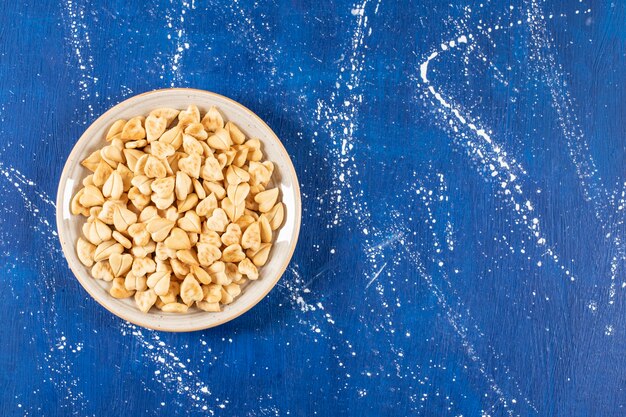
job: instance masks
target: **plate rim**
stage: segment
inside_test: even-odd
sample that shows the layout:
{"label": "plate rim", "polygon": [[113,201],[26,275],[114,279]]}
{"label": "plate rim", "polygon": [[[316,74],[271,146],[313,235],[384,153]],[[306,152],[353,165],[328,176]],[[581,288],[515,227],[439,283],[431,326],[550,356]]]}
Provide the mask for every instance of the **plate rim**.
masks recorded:
{"label": "plate rim", "polygon": [[[94,300],[113,315],[136,325],[153,330],[179,333],[197,331],[219,326],[233,320],[247,312],[264,299],[280,280],[292,259],[299,237],[301,222],[301,196],[299,180],[292,160],[282,142],[270,126],[254,112],[242,104],[228,97],[211,91],[193,88],[166,88],[157,89],[134,95],[116,104],[103,113],[91,123],[75,143],[65,161],[57,189],[56,204],[56,221],[57,233],[65,259],[75,278],[89,295]],[[81,275],[75,270],[74,266],[66,254],[68,248],[74,249],[72,245],[68,242],[61,226],[63,222],[63,208],[61,204],[70,166],[70,161],[77,161],[78,153],[77,145],[89,139],[93,136],[91,132],[96,124],[102,119],[106,119],[114,110],[139,98],[172,91],[193,92],[211,96],[220,100],[224,100],[246,112],[270,133],[270,137],[276,142],[286,161],[287,168],[294,180],[294,227],[293,238],[290,243],[287,254],[274,279],[270,286],[254,300],[244,308],[215,322],[186,327],[171,327],[166,324],[162,326],[158,326],[132,319],[121,313],[110,308],[91,292],[83,282]],[[212,313],[204,312],[208,315]]]}

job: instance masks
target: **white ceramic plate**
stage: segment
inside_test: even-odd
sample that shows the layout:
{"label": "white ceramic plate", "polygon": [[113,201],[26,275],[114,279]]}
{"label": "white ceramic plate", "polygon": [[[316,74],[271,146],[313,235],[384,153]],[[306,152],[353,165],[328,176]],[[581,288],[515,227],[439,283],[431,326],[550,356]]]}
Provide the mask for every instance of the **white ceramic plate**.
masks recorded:
{"label": "white ceramic plate", "polygon": [[[301,200],[298,180],[292,163],[284,147],[274,132],[254,113],[240,104],[226,97],[206,91],[191,89],[164,89],[137,95],[117,105],[98,118],[84,133],[74,147],[67,160],[60,180],[57,197],[57,225],[60,241],[69,266],[82,286],[95,300],[112,313],[135,324],[152,329],[177,332],[198,330],[216,326],[238,317],[258,303],[274,286],[282,275],[292,256],[298,239],[301,217]],[[280,187],[283,202],[285,206],[285,220],[275,237],[269,260],[260,270],[260,278],[247,284],[242,293],[232,304],[223,307],[222,312],[206,312],[193,308],[187,314],[164,313],[153,307],[148,314],[141,313],[135,306],[134,298],[124,299],[115,299],[108,294],[109,283],[92,278],[88,269],[79,260],[76,254],[75,243],[80,235],[84,217],[72,215],[70,211],[71,198],[82,185],[82,179],[91,173],[80,165],[81,161],[95,150],[104,146],[106,132],[114,121],[140,115],[146,115],[155,108],[166,107],[184,109],[190,104],[196,104],[203,115],[211,106],[217,106],[226,121],[233,120],[247,136],[260,139],[266,160],[274,162],[273,185]]]}

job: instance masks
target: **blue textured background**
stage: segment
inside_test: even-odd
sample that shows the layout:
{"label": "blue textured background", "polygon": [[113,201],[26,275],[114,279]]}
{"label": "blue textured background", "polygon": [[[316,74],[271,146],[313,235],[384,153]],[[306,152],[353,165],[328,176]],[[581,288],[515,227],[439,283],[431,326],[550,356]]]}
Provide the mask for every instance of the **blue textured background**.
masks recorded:
{"label": "blue textured background", "polygon": [[[227,416],[395,415],[506,416],[617,416],[626,414],[626,330],[625,151],[626,5],[623,1],[438,1],[375,1],[178,2],[159,0],[144,2],[62,0],[58,2],[4,2],[0,10],[0,208],[0,416],[206,415]],[[300,176],[304,207],[301,237],[293,261],[277,287],[251,312],[217,329],[187,334],[156,333],[124,323],[93,302],[68,270],[55,235],[53,201],[64,160],[87,125],[107,109],[131,95],[168,86],[204,88],[236,99],[263,117],[285,143]]]}

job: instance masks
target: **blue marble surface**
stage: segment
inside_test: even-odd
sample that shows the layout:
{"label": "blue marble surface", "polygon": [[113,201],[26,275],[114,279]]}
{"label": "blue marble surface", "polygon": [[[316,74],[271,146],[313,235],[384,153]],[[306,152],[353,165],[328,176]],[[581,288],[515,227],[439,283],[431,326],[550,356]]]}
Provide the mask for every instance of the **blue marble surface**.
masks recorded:
{"label": "blue marble surface", "polygon": [[[620,416],[626,414],[626,316],[625,155],[626,4],[622,1],[376,1],[181,2],[158,0],[144,2],[63,0],[56,2],[4,2],[0,16],[0,208],[0,320],[0,416],[210,415],[221,416],[405,416]],[[300,176],[304,205],[301,236],[293,261],[277,287],[249,313],[219,328],[187,334],[160,333],[135,327],[114,317],[89,298],[68,269],[56,237],[54,195],[65,157],[88,124],[110,107],[134,94],[170,86],[208,89],[236,99],[263,117],[285,143]]]}

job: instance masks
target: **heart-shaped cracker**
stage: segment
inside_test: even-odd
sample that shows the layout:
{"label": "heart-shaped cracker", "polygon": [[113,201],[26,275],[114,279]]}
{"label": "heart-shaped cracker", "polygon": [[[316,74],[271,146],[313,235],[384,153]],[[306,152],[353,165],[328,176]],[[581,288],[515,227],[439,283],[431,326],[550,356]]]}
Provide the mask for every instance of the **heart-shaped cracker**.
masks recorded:
{"label": "heart-shaped cracker", "polygon": [[166,198],[173,194],[175,185],[175,178],[170,176],[170,177],[163,178],[157,179],[151,183],[151,189],[158,197],[162,198]]}
{"label": "heart-shaped cracker", "polygon": [[246,258],[241,261],[238,265],[238,270],[241,274],[246,275],[248,279],[253,280],[258,279],[258,269],[250,259]]}
{"label": "heart-shaped cracker", "polygon": [[216,208],[213,212],[211,216],[206,221],[206,225],[209,230],[215,231],[220,233],[225,231],[227,226],[229,222],[228,218],[224,210],[220,208]]}
{"label": "heart-shaped cracker", "polygon": [[250,187],[248,183],[241,183],[237,184],[232,184],[228,186],[227,190],[227,194],[231,201],[236,205],[240,204],[244,202],[250,191]]}
{"label": "heart-shaped cracker", "polygon": [[176,150],[178,150],[182,144],[182,132],[181,127],[175,126],[162,134],[158,142],[166,143],[172,146]]}
{"label": "heart-shaped cracker", "polygon": [[226,179],[229,185],[237,184],[250,181],[250,176],[247,171],[243,169],[233,165],[228,167],[226,174]]}
{"label": "heart-shaped cracker", "polygon": [[220,181],[224,179],[223,175],[222,170],[218,161],[213,155],[206,157],[205,162],[203,168],[202,166],[201,176],[204,180],[211,181]]}
{"label": "heart-shaped cracker", "polygon": [[221,204],[222,208],[226,213],[231,220],[231,221],[235,222],[244,214],[245,208],[245,202],[237,204],[233,203],[230,198],[227,197],[222,200]]}
{"label": "heart-shaped cracker", "polygon": [[184,200],[191,191],[192,187],[192,181],[188,174],[181,171],[176,172],[175,187],[176,196],[177,200]]}
{"label": "heart-shaped cracker", "polygon": [[113,273],[115,277],[123,276],[130,270],[133,263],[133,257],[129,254],[121,254],[113,253],[109,258],[109,262]]}
{"label": "heart-shaped cracker", "polygon": [[184,131],[186,135],[189,135],[199,140],[206,140],[208,137],[208,133],[205,131],[204,126],[200,123],[192,123],[186,127]]}
{"label": "heart-shaped cracker", "polygon": [[190,249],[191,247],[191,243],[189,237],[185,231],[176,227],[172,229],[169,237],[165,239],[164,243],[166,247],[177,250]]}
{"label": "heart-shaped cracker", "polygon": [[182,158],[178,161],[178,166],[179,170],[185,173],[192,178],[199,178],[200,174],[201,166],[201,157],[196,154],[191,154],[186,157]]}
{"label": "heart-shaped cracker", "polygon": [[223,118],[220,113],[215,106],[212,106],[206,114],[202,120],[202,123],[205,129],[210,132],[214,132],[224,127],[224,122]]}
{"label": "heart-shaped cracker", "polygon": [[120,137],[124,127],[128,121],[121,119],[113,123],[113,124],[109,129],[106,136],[106,140],[109,141],[113,140],[113,138],[118,137]]}
{"label": "heart-shaped cracker", "polygon": [[165,218],[156,217],[152,219],[148,222],[146,227],[152,238],[156,242],[163,242],[168,236],[170,232],[175,225],[175,222]]}
{"label": "heart-shaped cracker", "polygon": [[150,112],[150,116],[153,116],[165,119],[168,127],[178,115],[180,112],[179,110],[171,108],[160,108],[154,110]]}
{"label": "heart-shaped cracker", "polygon": [[245,141],[245,136],[243,133],[233,122],[229,121],[226,125],[225,128],[229,133],[231,140],[234,144],[240,145],[244,143]]}
{"label": "heart-shaped cracker", "polygon": [[180,295],[182,300],[185,304],[190,305],[197,301],[201,301],[203,297],[203,292],[201,287],[192,274],[188,274],[183,281],[180,287]]}
{"label": "heart-shaped cracker", "polygon": [[125,124],[122,130],[121,135],[121,140],[138,140],[146,138],[146,132],[142,124],[144,118],[140,116],[131,119]]}
{"label": "heart-shaped cracker", "polygon": [[137,291],[135,294],[135,301],[138,307],[143,313],[147,313],[156,301],[158,297],[153,289],[150,289],[146,291]]}
{"label": "heart-shaped cracker", "polygon": [[167,294],[169,290],[171,273],[166,271],[157,271],[148,276],[147,283],[148,287],[154,290],[156,295],[163,296]]}
{"label": "heart-shaped cracker", "polygon": [[162,178],[166,177],[167,173],[167,169],[163,162],[154,156],[150,155],[147,158],[144,170],[145,175],[150,178]]}
{"label": "heart-shaped cracker", "polygon": [[201,233],[201,223],[200,218],[195,211],[191,210],[186,212],[185,213],[184,217],[178,220],[178,227],[187,232],[194,233]]}
{"label": "heart-shaped cracker", "polygon": [[100,279],[106,281],[113,281],[114,275],[111,269],[110,265],[108,261],[104,260],[105,261],[100,261],[94,264],[91,270],[91,275],[96,279]]}
{"label": "heart-shaped cracker", "polygon": [[246,258],[246,254],[242,250],[241,246],[238,244],[234,244],[227,247],[223,250],[221,260],[224,262],[235,262],[233,263],[239,262]]}
{"label": "heart-shaped cracker", "polygon": [[222,128],[217,130],[214,134],[208,137],[207,142],[210,147],[216,150],[228,150],[232,143],[230,136],[228,131]]}
{"label": "heart-shaped cracker", "polygon": [[205,266],[211,266],[215,261],[219,260],[222,254],[218,247],[207,243],[198,243],[196,246],[197,250],[197,254],[200,265]]}
{"label": "heart-shaped cracker", "polygon": [[166,119],[161,117],[156,116],[151,114],[146,118],[145,123],[145,128],[147,141],[150,142],[156,141],[164,133],[166,129],[168,124]]}
{"label": "heart-shaped cracker", "polygon": [[237,224],[232,223],[227,226],[226,232],[220,237],[222,242],[225,246],[229,246],[235,244],[239,244],[242,236],[242,232],[240,228]]}
{"label": "heart-shaped cracker", "polygon": [[260,247],[261,243],[260,227],[258,222],[254,222],[244,231],[242,237],[241,242],[241,246],[245,249],[251,249],[256,250]]}
{"label": "heart-shaped cracker", "polygon": [[196,138],[192,136],[187,134],[183,134],[183,149],[185,153],[190,154],[195,154],[203,156],[204,154],[204,150],[201,144]]}
{"label": "heart-shaped cracker", "polygon": [[191,124],[200,122],[200,113],[198,107],[194,105],[190,105],[186,110],[180,112],[178,116],[179,120],[179,126],[187,126]]}
{"label": "heart-shaped cracker", "polygon": [[151,153],[156,157],[163,160],[173,155],[175,151],[174,147],[170,144],[165,142],[159,141],[155,141],[150,145]]}

